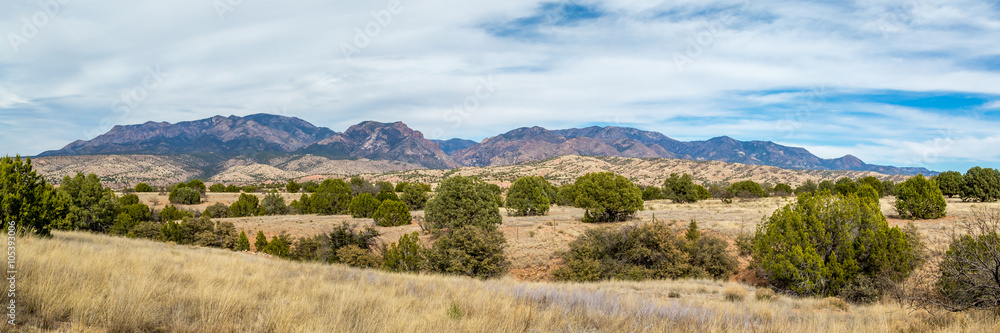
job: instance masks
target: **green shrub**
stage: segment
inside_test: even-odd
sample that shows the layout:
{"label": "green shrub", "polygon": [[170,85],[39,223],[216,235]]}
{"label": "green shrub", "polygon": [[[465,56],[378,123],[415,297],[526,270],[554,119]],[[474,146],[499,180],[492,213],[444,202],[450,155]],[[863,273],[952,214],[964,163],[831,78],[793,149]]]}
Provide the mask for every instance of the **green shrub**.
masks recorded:
{"label": "green shrub", "polygon": [[237,240],[235,248],[236,251],[249,251],[250,249],[250,243],[245,231],[241,231]]}
{"label": "green shrub", "polygon": [[384,200],[372,216],[376,224],[376,225],[385,227],[406,225],[411,223],[411,216],[408,207],[402,202],[391,200]]}
{"label": "green shrub", "polygon": [[[93,174],[85,176],[81,173],[77,173],[74,177],[65,176],[57,190],[66,194],[53,197],[53,202],[60,202],[67,207],[65,214],[65,220],[59,223],[62,229],[82,229],[105,233],[109,232],[118,214],[118,201],[113,191],[109,188],[103,186],[97,176]],[[28,219],[35,219],[29,215]],[[44,216],[49,214],[39,214]]]}
{"label": "green shrub", "polygon": [[330,215],[341,214],[349,211],[349,207],[352,197],[351,186],[340,179],[325,179],[317,188],[315,192],[309,199],[309,212],[314,214],[325,215]]}
{"label": "green shrub", "polygon": [[557,269],[553,274],[554,279],[564,281],[594,281],[615,279],[624,280],[672,279],[687,277],[726,279],[734,273],[737,267],[736,259],[728,254],[725,241],[717,237],[700,235],[696,224],[692,222],[683,239],[676,236],[678,232],[662,222],[653,222],[638,226],[634,225],[617,228],[604,228],[587,230],[584,235],[571,242],[568,251],[561,255],[566,265]]}
{"label": "green shrub", "polygon": [[270,242],[268,242],[261,252],[282,258],[288,258],[290,254],[292,241],[288,235],[282,232],[280,235],[274,236]]}
{"label": "green shrub", "polygon": [[136,227],[134,227],[129,235],[130,237],[147,239],[156,240],[161,240],[163,237],[163,226],[158,223],[150,221],[140,222]]}
{"label": "green shrub", "polygon": [[136,192],[144,193],[145,192],[154,192],[154,190],[151,186],[146,183],[139,183],[135,185],[134,190]]}
{"label": "green shrub", "polygon": [[848,177],[839,178],[835,184],[836,192],[843,195],[848,195],[857,192],[858,188],[858,184],[852,179]]}
{"label": "green shrub", "polygon": [[340,263],[346,264],[353,267],[370,268],[380,267],[382,263],[379,257],[368,250],[360,248],[359,246],[353,244],[337,249],[336,253]]}
{"label": "green shrub", "polygon": [[711,196],[707,189],[699,185],[693,183],[693,177],[687,174],[679,175],[674,173],[664,182],[663,189],[664,197],[678,203],[691,203],[710,198]]}
{"label": "green shrub", "polygon": [[375,199],[380,202],[383,202],[387,200],[396,201],[400,201],[399,197],[392,191],[383,189],[375,196]]}
{"label": "green shrub", "polygon": [[811,179],[808,179],[807,181],[799,185],[795,190],[794,194],[814,193],[818,191],[819,187],[817,183]]}
{"label": "green shrub", "polygon": [[901,218],[908,219],[934,219],[946,216],[946,208],[947,204],[941,192],[936,183],[932,180],[928,180],[921,175],[917,175],[900,184],[897,190],[897,199],[895,207]]}
{"label": "green shrub", "polygon": [[236,185],[231,184],[226,186],[225,185],[224,192],[229,193],[239,193],[241,190],[241,188],[236,186]]}
{"label": "green shrub", "polygon": [[179,187],[170,192],[169,197],[169,201],[174,204],[192,205],[200,203],[201,199],[201,193],[196,189],[188,187]]}
{"label": "green shrub", "polygon": [[241,193],[238,200],[231,205],[230,206],[230,213],[231,217],[241,217],[256,216],[260,211],[259,198],[255,195],[251,194]]}
{"label": "green shrub", "polygon": [[755,182],[751,180],[747,180],[732,184],[727,190],[732,193],[737,197],[742,198],[760,198],[767,197],[767,194],[761,186],[760,184]]}
{"label": "green shrub", "polygon": [[512,185],[508,191],[505,206],[509,215],[516,216],[532,216],[545,215],[549,210],[549,198],[545,190],[551,185],[542,177],[536,176],[518,178]]}
{"label": "green shrub", "polygon": [[395,192],[404,192],[405,188],[410,184],[407,182],[401,182],[397,183],[394,189]]}
{"label": "green shrub", "polygon": [[775,185],[773,191],[774,195],[784,197],[794,193],[794,191],[789,184],[780,183]]}
{"label": "green shrub", "polygon": [[323,235],[318,235],[313,237],[303,237],[296,240],[295,245],[292,250],[291,257],[292,259],[302,261],[322,261],[327,257],[326,252],[330,250],[328,246],[329,242]]}
{"label": "green shrub", "polygon": [[262,231],[258,231],[254,245],[254,247],[257,252],[261,252],[268,244],[267,238],[266,237]]}
{"label": "green shrub", "polygon": [[160,223],[163,222],[180,220],[186,217],[194,217],[190,212],[177,209],[174,205],[167,205],[163,210],[158,213]]}
{"label": "green shrub", "polygon": [[578,193],[576,199],[575,206],[586,210],[583,222],[606,222],[623,221],[630,217],[643,208],[641,192],[637,186],[625,177],[608,172],[589,173],[577,179],[574,187]]}
{"label": "green shrub", "polygon": [[383,251],[384,255],[382,269],[393,272],[409,272],[413,273],[420,272],[426,264],[425,250],[422,246],[417,232],[402,235],[396,243],[389,244]]}
{"label": "green shrub", "polygon": [[556,199],[555,203],[561,206],[568,206],[570,207],[575,206],[576,198],[578,194],[576,190],[575,184],[571,183],[566,183],[559,187],[556,195]]}
{"label": "green shrub", "polygon": [[374,247],[377,241],[379,234],[377,230],[367,227],[359,231],[352,225],[342,221],[342,224],[334,228],[328,236],[331,251],[331,255],[327,260],[330,262],[341,262],[336,251],[342,248],[350,245],[354,245],[367,251],[371,251]]}
{"label": "green shrub", "polygon": [[1000,171],[990,168],[982,168],[977,166],[968,170],[964,176],[964,183],[962,187],[962,200],[967,201],[992,202],[1000,199]]}
{"label": "green shrub", "polygon": [[298,183],[293,179],[294,180],[289,180],[285,187],[287,192],[290,193],[297,193],[301,189],[301,185]]}
{"label": "green shrub", "polygon": [[222,203],[216,203],[207,207],[203,213],[203,214],[211,217],[212,218],[224,218],[229,217],[230,213],[230,207]]}
{"label": "green shrub", "polygon": [[215,183],[209,187],[209,191],[217,193],[226,192],[226,186],[223,184],[219,183]]}
{"label": "green shrub", "polygon": [[459,176],[453,176],[443,181],[439,186],[435,197],[428,202],[425,211],[425,219],[428,228],[438,233],[443,229],[457,229],[463,226],[470,225],[488,229],[495,229],[501,224],[502,220],[494,195],[488,184],[476,178]]}
{"label": "green shrub", "polygon": [[885,189],[885,183],[877,178],[872,176],[867,176],[859,179],[857,181],[859,188],[865,185],[869,186],[877,192],[879,197],[883,197],[887,195]]}
{"label": "green shrub", "polygon": [[655,186],[647,186],[642,189],[642,199],[645,201],[656,200],[660,200],[665,198],[662,191],[659,187]]}
{"label": "green shrub", "polygon": [[353,198],[350,205],[350,211],[353,218],[372,218],[380,204],[380,202],[373,197],[371,193],[361,193]]}
{"label": "green shrub", "polygon": [[411,210],[422,210],[425,208],[428,198],[429,186],[424,187],[427,184],[416,183],[412,184],[404,183],[400,183],[404,186],[401,192],[403,193],[400,198]]}
{"label": "green shrub", "polygon": [[265,195],[260,205],[260,210],[266,215],[284,215],[288,213],[288,208],[283,197],[279,193],[275,192],[272,192]]}
{"label": "green shrub", "polygon": [[825,193],[817,195],[805,194],[799,196],[797,202],[787,205],[759,224],[754,239],[753,265],[758,268],[758,275],[774,287],[801,295],[839,295],[843,289],[863,276],[878,280],[897,283],[909,276],[917,263],[914,252],[905,234],[897,227],[890,228],[876,203],[853,195],[833,195]]}
{"label": "green shrub", "polygon": [[947,196],[949,198],[962,195],[962,188],[965,182],[964,176],[960,173],[956,171],[946,171],[937,175],[932,178],[939,187],[943,195]]}
{"label": "green shrub", "polygon": [[503,251],[506,242],[501,232],[495,229],[487,229],[471,225],[465,225],[442,236],[436,241],[427,255],[429,269],[434,272],[461,275],[472,277],[483,278],[499,277],[505,273],[510,264]]}

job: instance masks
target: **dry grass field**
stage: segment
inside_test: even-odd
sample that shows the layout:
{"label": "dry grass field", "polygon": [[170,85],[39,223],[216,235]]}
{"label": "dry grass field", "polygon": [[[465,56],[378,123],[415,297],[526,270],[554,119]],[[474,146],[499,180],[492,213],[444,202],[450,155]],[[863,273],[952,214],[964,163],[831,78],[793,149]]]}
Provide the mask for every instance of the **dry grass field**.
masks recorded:
{"label": "dry grass field", "polygon": [[395,274],[330,265],[285,261],[252,254],[72,232],[55,232],[52,239],[23,237],[19,245],[20,258],[19,331],[96,332],[596,332],[994,332],[1000,330],[1000,322],[993,314],[978,312],[933,315],[889,302],[871,305],[847,305],[835,299],[794,298],[780,295],[770,299],[756,298],[767,294],[749,286],[725,282],[695,280],[574,284],[518,281],[510,278],[485,281],[461,277]]}

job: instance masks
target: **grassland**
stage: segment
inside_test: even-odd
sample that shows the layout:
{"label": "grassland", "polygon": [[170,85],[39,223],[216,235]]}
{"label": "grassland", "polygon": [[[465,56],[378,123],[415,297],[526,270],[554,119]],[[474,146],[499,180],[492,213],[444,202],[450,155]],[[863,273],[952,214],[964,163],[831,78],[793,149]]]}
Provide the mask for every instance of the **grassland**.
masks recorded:
{"label": "grassland", "polygon": [[976,312],[935,315],[908,309],[891,302],[862,306],[846,305],[835,300],[803,299],[782,296],[769,300],[757,300],[755,288],[734,283],[697,280],[572,284],[517,281],[509,278],[488,281],[436,275],[402,275],[330,265],[292,262],[243,253],[81,233],[56,232],[52,238],[25,238],[20,243],[21,331],[127,332],[138,331],[189,332],[647,332],[988,332],[1000,330],[1000,323],[992,314]]}

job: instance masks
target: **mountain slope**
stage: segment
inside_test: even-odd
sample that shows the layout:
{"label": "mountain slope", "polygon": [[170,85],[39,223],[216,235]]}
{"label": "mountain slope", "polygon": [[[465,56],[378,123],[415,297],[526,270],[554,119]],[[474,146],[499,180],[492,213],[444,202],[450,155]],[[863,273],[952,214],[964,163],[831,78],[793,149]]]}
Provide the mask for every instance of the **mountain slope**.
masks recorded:
{"label": "mountain slope", "polygon": [[173,154],[216,153],[230,155],[253,152],[266,151],[292,152],[337,134],[326,128],[318,127],[297,118],[263,114],[256,114],[244,117],[233,116],[227,117],[217,116],[210,118],[173,124],[165,122],[149,122],[138,125],[115,126],[109,132],[88,141],[79,140],[69,144],[60,150],[43,152],[40,156],[120,154]]}
{"label": "mountain slope", "polygon": [[481,143],[456,152],[451,156],[461,164],[475,166],[499,166],[572,154],[591,156],[676,158],[700,161],[717,161],[755,165],[764,165],[796,169],[872,171],[887,174],[898,174],[913,175],[918,173],[933,174],[925,168],[902,168],[887,166],[870,165],[850,155],[835,159],[821,159],[803,148],[789,147],[766,141],[743,142],[725,136],[703,141],[682,142],[670,138],[660,133],[620,127],[590,127],[579,129],[549,130],[539,127],[517,129],[485,140]]}

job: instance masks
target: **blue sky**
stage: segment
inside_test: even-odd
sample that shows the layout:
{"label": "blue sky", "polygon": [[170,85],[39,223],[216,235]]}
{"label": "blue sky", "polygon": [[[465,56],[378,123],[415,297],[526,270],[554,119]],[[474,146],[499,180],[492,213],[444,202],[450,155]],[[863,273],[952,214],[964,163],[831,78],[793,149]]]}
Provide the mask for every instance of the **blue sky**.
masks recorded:
{"label": "blue sky", "polygon": [[402,121],[432,138],[457,137],[478,140],[519,127],[536,125],[554,129],[594,125],[628,126],[657,131],[680,140],[701,140],[724,135],[743,140],[765,140],[806,148],[825,159],[854,154],[869,163],[963,171],[974,165],[1000,167],[1000,55],[1000,6],[990,1],[583,1],[530,1],[476,2],[445,0],[374,1],[370,2],[305,0],[288,3],[219,0],[137,1],[15,1],[0,5],[0,154],[35,154],[101,134],[117,124],[201,119],[214,115],[244,115],[263,112],[293,116],[339,131],[363,120]]}

